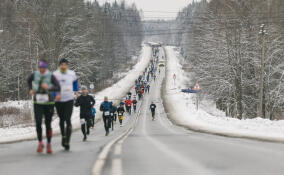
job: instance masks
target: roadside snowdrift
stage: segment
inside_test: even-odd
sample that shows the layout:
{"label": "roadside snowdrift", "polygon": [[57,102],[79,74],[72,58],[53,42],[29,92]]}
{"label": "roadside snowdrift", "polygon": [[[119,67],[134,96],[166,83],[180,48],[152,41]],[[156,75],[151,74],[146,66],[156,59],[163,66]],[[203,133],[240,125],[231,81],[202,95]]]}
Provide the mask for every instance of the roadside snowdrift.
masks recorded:
{"label": "roadside snowdrift", "polygon": [[[151,57],[151,48],[145,45],[144,45],[140,56],[137,63],[132,70],[128,72],[126,76],[118,82],[112,86],[101,91],[95,94],[96,98],[96,108],[98,112],[96,118],[97,121],[100,117],[101,119],[101,114],[98,109],[100,104],[105,96],[108,96],[110,100],[116,102],[125,97],[128,91],[134,86],[135,80],[141,74],[142,74],[145,69],[148,65],[150,61]],[[14,126],[16,127],[4,128],[0,128],[0,143],[8,143],[22,141],[35,139],[36,137],[35,127],[28,127]],[[79,108],[74,108],[72,119],[73,129],[77,129],[80,128],[79,112]],[[53,129],[54,134],[59,134],[60,132],[59,125],[59,121],[57,117],[52,123]],[[13,102],[14,105],[19,103]],[[45,129],[42,130],[45,131]]]}
{"label": "roadside snowdrift", "polygon": [[[241,120],[226,117],[223,112],[217,110],[214,104],[200,105],[198,112],[195,105],[195,94],[187,95],[181,92],[181,88],[188,88],[187,83],[188,78],[185,73],[182,69],[182,66],[179,61],[181,57],[177,51],[175,51],[175,47],[166,47],[167,60],[166,83],[165,103],[169,113],[170,113],[170,118],[177,124],[193,130],[198,131],[233,137],[247,138],[268,141],[284,142],[284,121],[272,121],[265,119],[260,118]],[[176,81],[174,86],[173,74],[176,74]],[[192,82],[193,84],[196,82]]]}

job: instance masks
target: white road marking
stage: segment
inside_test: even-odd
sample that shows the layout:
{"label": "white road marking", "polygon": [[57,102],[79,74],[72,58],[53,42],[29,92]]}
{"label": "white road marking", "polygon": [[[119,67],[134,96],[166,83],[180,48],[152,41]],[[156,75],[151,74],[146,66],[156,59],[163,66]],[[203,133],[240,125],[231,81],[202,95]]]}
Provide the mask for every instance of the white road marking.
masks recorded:
{"label": "white road marking", "polygon": [[122,144],[118,144],[115,146],[114,153],[116,155],[121,155],[122,149]]}
{"label": "white road marking", "polygon": [[121,159],[117,158],[115,159],[113,159],[112,162],[112,175],[123,175],[122,164],[122,163]]}

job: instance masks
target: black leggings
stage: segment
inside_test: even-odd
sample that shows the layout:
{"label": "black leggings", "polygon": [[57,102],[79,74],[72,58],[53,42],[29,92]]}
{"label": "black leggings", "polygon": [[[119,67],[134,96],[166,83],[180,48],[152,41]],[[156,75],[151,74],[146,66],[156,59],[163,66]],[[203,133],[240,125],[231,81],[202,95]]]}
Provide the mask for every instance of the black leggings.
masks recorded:
{"label": "black leggings", "polygon": [[52,134],[51,121],[52,123],[52,117],[54,113],[54,105],[44,105],[34,104],[34,110],[35,116],[36,128],[38,140],[41,142],[42,140],[42,119],[44,115],[45,117],[46,132],[47,142],[49,143],[51,142]]}
{"label": "black leggings", "polygon": [[[72,126],[71,119],[73,110],[73,106],[74,102],[72,99],[71,101],[63,102],[56,102],[55,107],[56,105],[57,112],[60,119],[60,123],[59,121],[61,133],[62,137],[66,137],[66,142],[69,144],[72,131]],[[66,131],[65,128],[65,122],[66,124]]]}
{"label": "black leggings", "polygon": [[109,128],[111,127],[111,116],[104,116],[103,114],[103,118],[105,130],[107,132],[109,132]]}
{"label": "black leggings", "polygon": [[91,116],[89,117],[87,116],[83,117],[85,116],[81,116],[80,119],[81,121],[82,119],[81,124],[81,130],[84,136],[87,136],[85,135],[90,133],[90,127],[92,126],[91,122],[92,122]]}

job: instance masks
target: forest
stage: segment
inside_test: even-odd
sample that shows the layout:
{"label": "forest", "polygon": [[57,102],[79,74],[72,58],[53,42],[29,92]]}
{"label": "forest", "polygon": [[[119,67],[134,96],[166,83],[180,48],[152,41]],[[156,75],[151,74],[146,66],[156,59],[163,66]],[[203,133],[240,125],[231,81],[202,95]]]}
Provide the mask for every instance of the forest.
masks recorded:
{"label": "forest", "polygon": [[37,69],[37,61],[43,58],[49,62],[51,71],[57,70],[58,60],[62,58],[67,58],[70,62],[71,69],[76,71],[81,84],[87,85],[94,84],[97,91],[112,84],[115,76],[126,71],[131,68],[140,52],[143,38],[142,25],[140,14],[135,5],[128,5],[123,1],[120,3],[106,3],[102,5],[95,1],[91,2],[80,0],[1,0],[0,9],[0,101],[13,100],[22,100],[29,99],[26,80],[29,74]]}
{"label": "forest", "polygon": [[279,0],[202,0],[190,4],[179,13],[175,23],[175,30],[171,31],[175,35],[174,43],[179,46],[186,61],[185,65],[190,65],[190,69],[184,68],[192,74],[191,82],[199,82],[202,88],[202,93],[216,102],[217,108],[225,111],[227,116],[233,117],[241,119],[246,118],[262,117],[272,119],[278,119],[283,116],[284,108],[284,32],[284,0]]}

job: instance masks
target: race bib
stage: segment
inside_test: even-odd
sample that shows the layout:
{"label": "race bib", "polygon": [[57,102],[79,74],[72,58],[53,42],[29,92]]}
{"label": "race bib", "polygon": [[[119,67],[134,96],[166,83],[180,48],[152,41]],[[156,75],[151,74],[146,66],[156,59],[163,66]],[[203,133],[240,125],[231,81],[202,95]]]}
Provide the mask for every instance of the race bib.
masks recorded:
{"label": "race bib", "polygon": [[80,119],[80,123],[81,125],[85,124],[85,119]]}
{"label": "race bib", "polygon": [[110,113],[109,111],[105,111],[107,112],[103,112],[105,113],[103,114],[107,116],[111,114]]}
{"label": "race bib", "polygon": [[124,113],[119,113],[119,116],[122,116],[123,114]]}
{"label": "race bib", "polygon": [[49,102],[49,98],[48,94],[36,94],[36,101],[39,103],[44,103]]}
{"label": "race bib", "polygon": [[61,86],[61,92],[73,92],[73,86],[69,85],[65,85]]}

